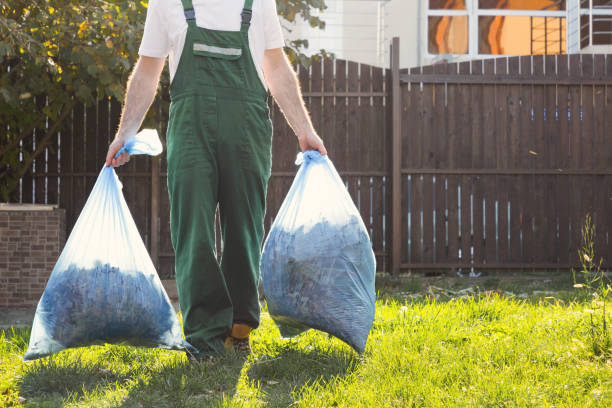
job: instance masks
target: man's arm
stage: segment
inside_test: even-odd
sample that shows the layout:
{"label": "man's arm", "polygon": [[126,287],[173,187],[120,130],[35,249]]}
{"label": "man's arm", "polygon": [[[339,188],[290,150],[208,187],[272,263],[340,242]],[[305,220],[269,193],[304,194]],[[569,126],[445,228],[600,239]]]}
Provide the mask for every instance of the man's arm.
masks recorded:
{"label": "man's arm", "polygon": [[106,166],[112,165],[116,167],[124,164],[129,161],[129,154],[126,152],[120,155],[116,160],[112,158],[120,149],[128,138],[136,134],[155,96],[157,89],[161,73],[165,62],[165,58],[156,58],[141,56],[138,61],[128,81],[126,94],[121,118],[118,130],[112,143],[110,144],[106,158]]}
{"label": "man's arm", "polygon": [[282,111],[285,117],[297,136],[301,150],[317,150],[323,155],[328,154],[323,143],[323,142],[314,129],[310,118],[303,101],[298,80],[282,48],[270,49],[265,51],[263,63],[263,69],[266,82],[272,94]]}

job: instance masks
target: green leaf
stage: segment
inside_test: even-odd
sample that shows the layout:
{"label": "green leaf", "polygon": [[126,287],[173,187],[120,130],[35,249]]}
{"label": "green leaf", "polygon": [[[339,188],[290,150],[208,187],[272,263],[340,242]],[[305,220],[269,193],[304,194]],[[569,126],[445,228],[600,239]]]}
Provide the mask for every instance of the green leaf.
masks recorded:
{"label": "green leaf", "polygon": [[90,64],[92,65],[87,66],[87,71],[89,75],[95,76],[99,71],[98,67],[94,64]]}

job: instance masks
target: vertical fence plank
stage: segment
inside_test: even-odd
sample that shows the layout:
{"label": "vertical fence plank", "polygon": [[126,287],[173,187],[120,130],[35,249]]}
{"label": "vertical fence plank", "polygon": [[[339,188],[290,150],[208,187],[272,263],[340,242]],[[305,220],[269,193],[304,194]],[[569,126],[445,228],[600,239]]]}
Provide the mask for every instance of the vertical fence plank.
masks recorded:
{"label": "vertical fence plank", "polygon": [[[470,206],[470,222],[471,224],[469,240],[469,251],[464,255],[466,260],[479,263],[483,263],[483,214],[481,184],[481,180],[480,176],[471,176],[470,184],[470,189],[466,191],[466,197]],[[472,159],[472,168],[484,168],[485,164],[484,156],[485,152],[484,140],[486,134],[486,130],[483,126],[484,120],[483,113],[485,109],[483,87],[482,85],[470,86],[472,93]],[[472,75],[483,75],[483,65],[482,61],[472,61]]]}
{"label": "vertical fence plank", "polygon": [[[34,202],[34,179],[32,170],[29,168],[21,178],[21,202],[30,204]],[[35,147],[35,140],[37,136],[37,130],[33,129],[31,134],[24,138],[21,143],[21,161],[26,161],[26,154],[33,154]],[[34,102],[38,105],[36,98]],[[41,122],[44,124],[44,120]]]}
{"label": "vertical fence plank", "polygon": [[323,90],[325,94],[323,98],[322,129],[324,136],[328,141],[332,150],[331,157],[339,171],[343,171],[345,168],[344,157],[342,157],[343,147],[339,146],[337,133],[335,131],[335,124],[334,120],[335,114],[335,98],[333,95],[335,85],[334,76],[334,60],[328,59],[323,60]]}
{"label": "vertical fence plank", "polygon": [[[418,119],[419,111],[418,98],[417,94],[418,90],[418,85],[412,84],[401,85],[401,97],[403,109],[400,116],[402,145],[401,143],[401,157],[402,159],[401,168],[411,168],[415,167],[413,154],[414,146],[414,140],[418,138],[417,134],[420,128]],[[411,235],[411,224],[413,217],[411,204],[412,200],[411,179],[410,175],[401,174],[401,214],[405,217],[401,219],[401,226],[397,225],[397,220],[391,228],[401,228],[401,252],[400,263],[412,263],[411,253],[412,249],[410,239]],[[397,127],[396,122],[394,120],[391,127]],[[396,132],[394,128],[392,132]],[[396,162],[392,164],[395,166]]]}
{"label": "vertical fence plank", "polygon": [[[533,236],[532,221],[533,213],[532,209],[533,205],[533,201],[532,196],[534,188],[532,175],[518,176],[520,183],[520,215],[519,220],[521,227],[521,255],[522,263],[529,263],[533,262]],[[521,100],[522,104],[521,115],[521,133],[520,156],[520,166],[524,169],[533,169],[535,165],[533,161],[533,152],[535,152],[535,142],[533,138],[535,113],[533,109],[532,90],[532,86],[528,81],[525,85],[521,85]],[[532,71],[531,56],[521,57],[521,75],[532,76]]]}
{"label": "vertical fence plank", "polygon": [[[604,170],[609,164],[604,161],[606,132],[604,126],[605,104],[605,86],[598,85],[593,87],[593,169]],[[593,218],[596,226],[595,247],[596,254],[603,255],[606,251],[607,246],[605,242],[606,225],[605,220],[606,205],[605,204],[605,176],[592,176],[593,202]],[[605,55],[596,55],[594,59],[594,68],[593,73],[594,77],[604,77],[606,68],[606,59]]]}
{"label": "vertical fence plank", "polygon": [[[413,123],[403,124],[402,128],[404,136],[407,134],[411,136],[401,144],[411,151],[409,157],[410,163],[409,167],[414,168],[420,168],[426,166],[424,148],[425,140],[428,136],[427,129],[429,128],[427,120],[428,114],[428,110],[431,109],[431,104],[425,100],[425,89],[422,84],[414,83],[411,92],[415,108],[416,115]],[[408,183],[409,185],[410,229],[409,239],[410,243],[410,263],[419,263],[423,262],[422,242],[422,217],[423,199],[422,176],[415,174],[410,174]],[[421,73],[422,68],[415,68],[410,72]]]}
{"label": "vertical fence plank", "polygon": [[[84,157],[85,161],[84,170],[86,172],[85,181],[85,200],[92,190],[96,180],[99,163],[97,159],[97,154],[96,150],[98,130],[98,120],[97,116],[98,112],[97,104],[98,100],[95,100],[85,108],[85,119],[84,150]],[[124,188],[124,190],[124,196],[126,193]]]}
{"label": "vertical fence plank", "polygon": [[[463,104],[460,100],[464,95],[459,94],[460,90],[458,84],[447,83],[447,93],[448,137],[447,168],[452,169],[457,169],[458,163],[463,162],[464,158],[460,156],[463,133],[461,126],[463,123],[462,118],[464,114],[463,110],[466,106],[457,106]],[[459,239],[459,226],[458,177],[454,175],[449,175],[446,179],[446,212],[445,217],[447,245],[447,252],[445,257],[445,261],[451,263],[458,263]],[[456,75],[459,68],[457,64],[449,64],[447,73],[451,75]]]}
{"label": "vertical fence plank", "polygon": [[[348,141],[344,149],[347,158],[346,165],[346,169],[350,171],[356,171],[361,169],[360,142],[361,142],[360,109],[358,97],[349,97],[347,102],[346,125],[346,132]],[[358,63],[352,62],[348,62],[347,70],[348,70],[347,86],[349,92],[359,92],[360,87],[359,68]],[[356,180],[349,184],[349,192],[352,197],[357,197],[358,192]],[[367,221],[364,218],[364,223]]]}
{"label": "vertical fence plank", "polygon": [[[507,211],[508,193],[508,180],[507,176],[496,176],[496,191],[491,204],[495,224],[491,231],[494,236],[494,248],[488,248],[489,254],[494,253],[496,262],[504,264],[508,261],[507,251],[508,245],[508,215]],[[510,136],[508,130],[508,113],[511,109],[511,85],[500,85],[495,87],[496,101],[495,117],[497,141],[496,145],[497,169],[508,169],[510,165],[509,161],[513,148],[510,143]],[[497,59],[496,64],[496,75],[518,76],[518,61],[514,57]],[[513,73],[512,68],[516,69]]]}
{"label": "vertical fence plank", "polygon": [[[370,96],[372,88],[372,67],[361,63],[358,68],[359,70],[359,90],[361,96],[357,99],[358,105],[358,117],[355,118],[357,127],[355,135],[353,151],[356,155],[350,159],[354,162],[359,170],[373,169],[373,157],[375,153],[373,150],[373,144],[374,136],[372,133],[372,116],[373,109]],[[365,177],[355,177],[353,187],[355,190],[355,202],[359,204],[360,213],[363,220],[367,227],[369,227],[370,210],[369,193],[369,184],[365,185]]]}
{"label": "vertical fence plank", "polygon": [[62,132],[57,130],[52,134],[50,143],[47,149],[48,153],[47,168],[46,173],[48,174],[46,178],[47,182],[46,190],[47,196],[46,202],[49,204],[59,205],[59,173],[60,175],[59,166],[59,157],[60,153],[59,148],[59,138]]}
{"label": "vertical fence plank", "polygon": [[64,127],[60,135],[59,146],[59,176],[60,174],[59,186],[60,190],[59,195],[59,207],[65,209],[67,234],[70,229],[69,222],[73,219],[74,203],[74,195],[73,156],[74,151],[73,140],[73,116],[76,114],[74,108],[71,113],[67,118],[67,123]]}
{"label": "vertical fence plank", "polygon": [[[313,125],[320,135],[324,136],[324,141],[327,142],[323,133],[322,124],[322,97],[318,96],[311,96],[310,113]],[[323,91],[322,86],[322,61],[312,61],[311,70],[311,92],[315,93]],[[331,151],[330,155],[334,153]]]}
{"label": "vertical fence plank", "polygon": [[103,165],[109,145],[112,139],[114,139],[114,128],[111,128],[110,123],[109,116],[110,102],[108,96],[98,100],[97,107],[97,130],[95,150],[95,156],[93,159],[96,166],[97,170]]}
{"label": "vertical fence plank", "polygon": [[358,165],[360,169],[369,169],[373,168],[372,163],[372,156],[371,152],[373,135],[372,137],[370,130],[370,121],[372,108],[370,95],[372,87],[372,67],[361,63],[359,67],[360,73],[360,80],[359,84],[360,88],[359,109],[359,116],[358,120],[359,125],[358,138],[356,141],[359,145]]}
{"label": "vertical fence plank", "polygon": [[[348,100],[346,125],[347,142],[344,148],[346,153],[346,169],[350,171],[356,171],[361,169],[361,131],[359,97],[349,97]],[[357,93],[360,89],[359,64],[355,62],[348,62],[348,91]],[[349,184],[349,192],[352,197],[357,197],[358,193],[357,182],[357,178],[352,178]],[[368,224],[365,225],[370,233]],[[369,222],[365,218],[364,223]]]}
{"label": "vertical fence plank", "polygon": [[[480,207],[482,202],[483,210],[483,218],[484,220],[482,240],[484,247],[482,251],[482,255],[477,255],[478,262],[484,261],[484,263],[495,263],[496,259],[496,249],[495,234],[496,230],[495,209],[495,203],[497,191],[496,181],[497,183],[497,176],[483,175],[481,184],[482,189],[475,199]],[[490,169],[497,169],[499,164],[497,154],[499,134],[497,132],[496,122],[498,121],[496,107],[497,101],[497,86],[485,85],[483,90],[484,116],[483,128],[484,144],[484,167]],[[494,74],[496,67],[496,60],[487,60],[484,64],[484,74]]]}
{"label": "vertical fence plank", "polygon": [[[461,119],[459,142],[460,144],[458,166],[462,168],[473,168],[474,164],[474,148],[473,144],[474,128],[478,131],[481,127],[472,120],[474,114],[472,110],[479,109],[478,101],[474,101],[474,88],[469,85],[464,84],[459,86],[457,91],[461,98],[457,100],[457,117]],[[461,257],[460,262],[465,263],[470,260],[471,240],[471,231],[472,225],[471,216],[472,212],[471,207],[471,183],[472,179],[469,175],[457,176],[459,185],[457,189],[460,221],[460,234],[459,249],[461,253]],[[459,75],[467,75],[471,73],[471,62],[463,62],[459,64]]]}
{"label": "vertical fence plank", "polygon": [[[570,117],[570,169],[577,169],[581,167],[581,123],[582,117],[581,96],[581,86],[577,84],[570,87],[569,91]],[[570,207],[570,226],[568,260],[569,264],[576,264],[577,257],[575,256],[580,240],[581,216],[578,214],[581,212],[580,205],[580,187],[579,176],[570,176],[570,187],[568,190],[568,199]],[[582,75],[582,69],[580,55],[571,55],[569,60],[570,64],[569,68],[571,77]]]}
{"label": "vertical fence plank", "polygon": [[[383,188],[383,177],[378,176],[374,177],[365,176],[362,183],[366,192],[365,196],[370,208],[369,215],[370,219],[369,223],[374,250],[378,252],[384,252],[383,241],[383,227],[384,219],[383,215],[386,208],[391,208],[391,203],[386,201],[387,197]],[[387,158],[389,148],[391,144],[391,140],[387,137],[385,115],[384,96],[372,96],[371,122],[370,129],[372,134],[373,166],[367,170],[388,171],[388,166]],[[380,93],[384,92],[384,85],[383,68],[373,67],[372,72],[372,92],[376,93]],[[379,258],[384,262],[379,262],[380,266],[379,270],[383,270],[386,258]],[[399,251],[401,251],[401,245]]]}
{"label": "vertical fence plank", "polygon": [[[543,218],[541,224],[542,230],[540,235],[543,239],[542,247],[543,252],[540,258],[540,262],[552,264],[557,262],[558,246],[557,219],[558,221],[558,202],[549,198],[555,196],[556,188],[555,184],[558,179],[554,176],[543,176],[542,181],[543,193],[540,206]],[[557,103],[557,85],[547,85],[542,87],[545,110],[544,121],[544,127],[545,153],[542,158],[544,162],[544,168],[548,169],[557,168],[555,165],[559,156],[560,141],[559,132],[559,125]],[[556,56],[550,55],[545,56],[546,77],[551,78],[557,78],[557,61]]]}
{"label": "vertical fence plank", "polygon": [[[517,184],[518,178],[514,176],[503,177],[501,183],[507,187],[506,193],[499,207],[500,214],[505,214],[502,218],[503,222],[507,223],[506,232],[509,236],[502,238],[500,244],[500,262],[512,263],[516,263],[520,262],[520,222],[519,199],[520,191]],[[506,164],[508,169],[515,169],[519,167],[521,138],[520,136],[521,112],[520,85],[512,85],[508,87],[507,114],[506,132],[508,139],[509,147],[507,155],[508,159]],[[509,74],[515,77],[519,77],[520,73],[520,61],[521,57],[512,57],[509,61]]]}
{"label": "vertical fence plank", "polygon": [[[46,152],[47,148],[43,148],[32,163],[32,172],[34,191],[33,202],[39,204],[44,204],[46,190],[45,185],[47,177],[46,176],[47,171],[46,167],[47,163]],[[47,120],[42,122],[34,131],[34,136],[35,148],[32,152],[39,150],[48,131],[48,127],[51,126],[53,121],[48,117]],[[39,111],[41,113],[46,104],[46,96],[36,96],[36,103]]]}
{"label": "vertical fence plank", "polygon": [[[594,156],[595,156],[593,143],[594,141],[594,124],[595,120],[594,115],[594,85],[582,85],[582,122],[581,137],[582,157],[581,168],[590,170],[595,168]],[[594,185],[595,177],[587,175],[582,177],[580,181],[581,189],[581,218],[583,226],[586,215],[589,214],[594,222]],[[594,72],[594,55],[585,53],[582,57],[582,78],[593,78]]]}
{"label": "vertical fence plank", "polygon": [[[433,175],[424,175],[421,177],[422,187],[422,205],[421,209],[422,215],[422,262],[429,264],[433,263],[433,240],[434,236],[433,219],[433,205],[434,201],[433,180]],[[423,138],[423,166],[427,169],[433,169],[435,166],[435,148],[434,143],[436,135],[437,122],[435,113],[437,108],[436,104],[440,102],[435,99],[435,84],[423,84],[424,103],[427,108],[425,112]],[[433,74],[433,67],[423,67],[424,74]]]}
{"label": "vertical fence plank", "polygon": [[[605,261],[608,265],[612,265],[612,257],[610,249],[612,245],[612,176],[609,175],[604,178],[605,182],[602,189],[604,194],[603,201],[603,205],[605,209],[605,214],[602,221],[605,221],[605,231],[601,231],[601,238],[606,244],[607,250],[600,252],[600,256],[605,256]],[[604,107],[604,129],[612,129],[612,88],[609,84],[605,86]],[[599,149],[602,155],[602,163],[607,167],[612,161],[612,139],[608,134],[604,141],[604,143]],[[605,74],[607,78],[612,77],[612,56],[607,54],[606,61]]]}
{"label": "vertical fence plank", "polygon": [[[448,162],[447,158],[449,145],[448,136],[448,117],[446,84],[438,84],[434,86],[435,109],[434,114],[437,118],[434,122],[432,137],[432,151],[434,159],[433,165],[435,169],[444,169],[448,167]],[[446,177],[440,174],[432,178],[433,184],[433,206],[434,232],[434,242],[432,258],[435,263],[439,263],[446,260]],[[434,73],[439,74],[447,74],[447,65],[439,64],[434,67]]]}
{"label": "vertical fence plank", "polygon": [[85,106],[81,103],[77,103],[73,111],[73,164],[74,178],[73,209],[73,218],[67,222],[67,235],[71,230],[85,202],[86,193],[85,178],[82,174],[85,170],[85,163],[84,165],[85,155],[84,145],[85,139]]}
{"label": "vertical fence plank", "polygon": [[[361,168],[360,163],[360,121],[360,109],[358,97],[348,97],[347,114],[347,124],[346,122],[348,142],[346,148],[346,155],[348,159],[347,164],[347,169],[353,171]],[[348,91],[354,93],[359,92],[360,88],[359,67],[358,63],[352,62],[348,62]]]}
{"label": "vertical fence plank", "polygon": [[[556,179],[556,193],[558,230],[557,261],[561,264],[568,263],[570,217],[569,212],[569,204],[568,189],[570,178],[566,176],[558,176]],[[568,86],[560,84],[557,88],[557,98],[559,141],[558,155],[556,161],[558,168],[567,169],[570,167],[570,122],[569,118],[570,112]],[[566,79],[569,74],[569,57],[566,55],[560,55],[557,60],[557,74],[559,79]]]}
{"label": "vertical fence plank", "polygon": [[[410,108],[407,116],[403,111],[401,116],[402,158],[402,168],[418,168],[422,166],[422,147],[424,124],[424,112],[423,93],[419,83],[411,83],[409,90]],[[405,259],[410,263],[416,263],[421,261],[420,244],[420,216],[422,196],[417,191],[420,176],[410,174],[403,177],[403,182],[406,186],[406,190],[403,190],[403,198],[406,202],[406,212],[408,220],[403,226],[406,230],[406,237],[403,241],[406,246]],[[412,70],[420,70],[419,67]],[[408,90],[408,86],[402,88]]]}
{"label": "vertical fence plank", "polygon": [[[582,123],[582,90],[580,85],[575,85],[570,87],[571,143],[571,154],[570,165],[572,169],[578,169],[582,168],[582,139],[581,135]],[[570,206],[571,221],[570,228],[570,244],[569,257],[568,261],[573,265],[577,265],[577,251],[579,247],[581,238],[580,233],[582,227],[581,184],[580,176],[570,176],[571,182],[568,191]],[[582,64],[580,55],[570,55],[570,75],[573,77],[582,76]]]}

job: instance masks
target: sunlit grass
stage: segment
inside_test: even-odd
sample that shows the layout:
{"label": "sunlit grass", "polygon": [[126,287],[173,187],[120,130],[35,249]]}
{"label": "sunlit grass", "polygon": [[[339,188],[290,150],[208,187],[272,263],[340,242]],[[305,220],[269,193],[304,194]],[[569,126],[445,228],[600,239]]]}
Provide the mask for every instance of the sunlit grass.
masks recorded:
{"label": "sunlit grass", "polygon": [[361,357],[340,341],[320,332],[310,331],[292,340],[280,339],[278,331],[266,312],[253,340],[254,354],[245,360],[230,354],[214,367],[192,366],[180,352],[107,345],[64,351],[51,358],[29,363],[21,362],[29,334],[28,330],[9,330],[0,333],[0,406],[21,406],[19,398],[28,407],[234,407],[287,406],[324,407],[334,406],[357,407],[612,407],[612,362],[594,353],[589,341],[586,304],[579,302],[562,302],[550,297],[536,301],[520,300],[493,295],[439,302],[433,300],[397,301],[390,297],[381,298],[377,304],[376,320],[365,352]]}

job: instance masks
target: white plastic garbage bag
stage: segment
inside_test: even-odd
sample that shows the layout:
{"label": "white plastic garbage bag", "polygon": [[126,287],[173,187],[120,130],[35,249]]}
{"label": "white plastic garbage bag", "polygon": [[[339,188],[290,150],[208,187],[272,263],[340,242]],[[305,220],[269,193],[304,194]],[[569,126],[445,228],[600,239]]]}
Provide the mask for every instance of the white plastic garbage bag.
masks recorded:
{"label": "white plastic garbage bag", "polygon": [[[37,307],[28,348],[23,360],[31,360],[50,355],[67,348],[85,346],[100,343],[120,343],[172,349],[193,349],[183,340],[181,328],[170,301],[163,287],[122,194],[122,186],[112,166],[102,169],[86,203],[59,257]],[[163,149],[156,130],[145,130],[127,141],[116,157],[124,151],[134,154],[159,155]]]}
{"label": "white plastic garbage bag", "polygon": [[309,328],[321,330],[338,337],[359,352],[363,352],[374,319],[375,303],[375,259],[369,237],[359,213],[331,161],[316,151],[308,151],[299,154],[296,163],[301,166],[273,224],[265,243],[261,263],[262,280],[265,296],[270,314],[278,326],[283,337],[294,336]]}

